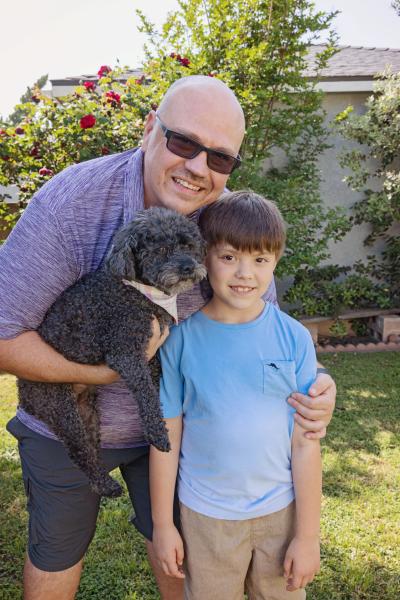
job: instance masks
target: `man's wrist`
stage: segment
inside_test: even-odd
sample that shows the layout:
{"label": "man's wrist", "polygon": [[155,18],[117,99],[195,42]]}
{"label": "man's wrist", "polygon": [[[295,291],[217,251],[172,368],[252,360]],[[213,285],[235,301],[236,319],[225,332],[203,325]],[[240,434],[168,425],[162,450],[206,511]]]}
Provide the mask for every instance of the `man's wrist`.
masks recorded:
{"label": "man's wrist", "polygon": [[318,376],[320,374],[325,374],[330,375],[329,371],[327,371],[329,370],[323,367],[318,367],[316,372]]}

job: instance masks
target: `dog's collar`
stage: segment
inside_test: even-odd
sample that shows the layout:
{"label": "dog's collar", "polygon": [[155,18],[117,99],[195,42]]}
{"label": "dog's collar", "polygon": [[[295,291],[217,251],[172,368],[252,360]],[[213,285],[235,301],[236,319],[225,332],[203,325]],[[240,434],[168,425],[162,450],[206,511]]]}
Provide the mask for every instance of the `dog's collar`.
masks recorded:
{"label": "dog's collar", "polygon": [[145,296],[152,302],[158,305],[168,312],[173,318],[176,324],[178,323],[177,304],[177,295],[170,296],[158,289],[152,286],[141,283],[134,280],[128,280],[122,279],[123,283],[126,285],[132,286],[140,292]]}

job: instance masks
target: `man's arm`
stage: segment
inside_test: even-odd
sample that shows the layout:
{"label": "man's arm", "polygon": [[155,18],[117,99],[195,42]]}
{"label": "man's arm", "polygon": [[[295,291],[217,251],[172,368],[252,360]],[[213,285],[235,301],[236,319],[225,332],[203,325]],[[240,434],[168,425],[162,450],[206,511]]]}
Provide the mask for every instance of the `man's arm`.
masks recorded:
{"label": "man's arm", "polygon": [[180,450],[182,430],[182,416],[166,419],[166,421],[171,447],[171,451],[167,453],[161,452],[151,445],[150,452],[150,487],[153,524],[153,545],[156,558],[165,574],[177,578],[183,578],[182,565],[184,556],[183,543],[173,521],[173,505]]}
{"label": "man's arm", "polygon": [[[297,423],[306,431],[305,436],[307,438],[316,440],[325,437],[326,433],[326,428],[329,424],[332,418],[336,399],[336,386],[334,381],[330,375],[326,373],[318,373],[315,381],[308,391],[308,396],[295,391],[288,400],[289,404],[297,411],[294,417]],[[317,368],[323,368],[319,363]]]}
{"label": "man's arm", "polygon": [[46,343],[42,339],[35,331],[28,331],[8,340],[0,340],[0,369],[25,379],[33,381],[57,383],[75,383],[105,385],[118,380],[119,375],[104,365],[93,366],[76,363],[68,360]]}
{"label": "man's arm", "polygon": [[[86,365],[70,361],[65,358],[50,346],[34,331],[29,331],[7,340],[0,340],[0,369],[25,379],[33,381],[57,383],[79,383],[89,385],[106,385],[119,380],[119,375],[105,365]],[[153,335],[149,343],[147,354],[149,360],[153,357],[157,350],[165,340],[168,334],[168,327],[161,336],[158,320],[153,319]]]}
{"label": "man's arm", "polygon": [[312,581],[315,575],[319,571],[320,557],[319,539],[320,523],[320,514],[322,479],[322,469],[320,453],[319,440],[312,440],[305,438],[299,426],[295,423],[292,442],[292,473],[295,491],[296,511],[296,522],[295,535],[287,550],[284,562],[284,575],[287,580],[287,591],[293,591],[299,588],[303,588]]}

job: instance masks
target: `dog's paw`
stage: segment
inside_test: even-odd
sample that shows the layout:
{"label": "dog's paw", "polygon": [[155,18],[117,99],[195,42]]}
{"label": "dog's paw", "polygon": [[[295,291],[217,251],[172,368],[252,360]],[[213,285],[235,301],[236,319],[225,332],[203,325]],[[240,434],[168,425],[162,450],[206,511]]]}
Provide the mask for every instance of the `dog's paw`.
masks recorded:
{"label": "dog's paw", "polygon": [[101,496],[109,497],[114,498],[121,496],[123,490],[119,483],[111,477],[107,477],[100,480],[92,481],[90,485],[94,492]]}

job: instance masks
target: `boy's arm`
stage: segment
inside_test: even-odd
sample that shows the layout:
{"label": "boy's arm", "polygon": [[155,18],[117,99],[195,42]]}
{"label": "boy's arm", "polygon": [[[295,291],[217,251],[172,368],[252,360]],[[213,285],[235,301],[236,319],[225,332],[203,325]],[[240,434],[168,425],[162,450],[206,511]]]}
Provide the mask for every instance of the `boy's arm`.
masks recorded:
{"label": "boy's arm", "polygon": [[182,416],[165,419],[168,431],[171,447],[170,453],[160,452],[151,445],[150,452],[150,488],[153,525],[153,544],[155,555],[164,573],[172,577],[183,578],[182,565],[184,556],[183,543],[173,521],[173,505],[180,450],[182,430]]}
{"label": "boy's arm", "polygon": [[287,580],[287,590],[292,591],[304,587],[313,580],[315,574],[319,571],[320,557],[319,541],[320,521],[321,490],[322,486],[322,470],[319,440],[312,440],[304,437],[301,427],[295,422],[292,443],[292,472],[295,491],[296,505],[296,521],[295,536],[291,542],[286,553],[284,564],[284,575]]}

